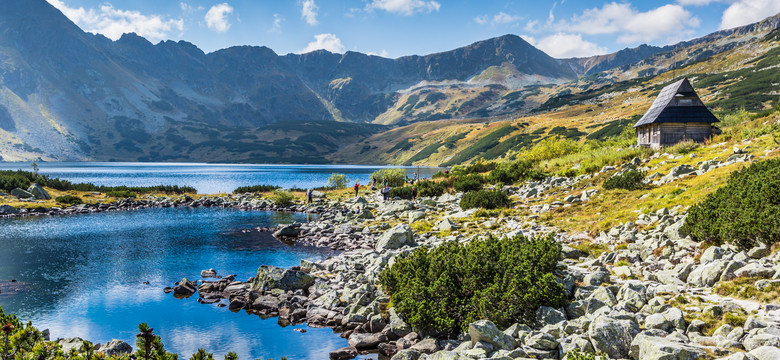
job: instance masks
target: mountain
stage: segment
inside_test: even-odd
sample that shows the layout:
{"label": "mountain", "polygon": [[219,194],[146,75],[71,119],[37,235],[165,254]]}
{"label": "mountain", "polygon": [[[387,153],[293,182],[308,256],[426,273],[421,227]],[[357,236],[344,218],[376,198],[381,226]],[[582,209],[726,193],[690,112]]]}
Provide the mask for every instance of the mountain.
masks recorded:
{"label": "mountain", "polygon": [[[390,59],[353,52],[336,54],[321,50],[303,54],[279,55],[267,47],[245,46],[232,47],[207,54],[186,41],[165,41],[154,44],[135,34],[126,34],[116,41],[83,31],[44,0],[3,0],[0,9],[0,160],[53,160],[267,162],[321,163],[334,161],[387,162],[407,161],[377,153],[380,145],[364,141],[380,135],[390,147],[407,151],[421,144],[397,129],[421,129],[427,126],[403,127],[410,124],[435,122],[437,128],[472,122],[499,121],[559,110],[606,92],[610,86],[653,75],[753,43],[778,26],[778,16],[748,26],[719,32],[670,47],[659,48],[645,45],[607,55],[576,59],[554,59],[515,35],[500,36],[442,53]],[[411,156],[412,162],[429,161],[426,157]]]}
{"label": "mountain", "polygon": [[517,36],[507,36],[480,42],[452,51],[429,55],[389,59],[352,52],[333,54],[325,51],[279,56],[267,47],[234,47],[206,54],[190,43],[167,41],[154,44],[135,34],[126,34],[116,41],[84,32],[44,0],[7,0],[0,3],[0,148],[5,160],[40,157],[55,160],[79,160],[290,161],[320,162],[339,145],[384,129],[380,126],[330,125],[344,130],[325,143],[296,143],[302,135],[319,138],[318,127],[297,126],[294,132],[267,129],[268,125],[281,123],[300,124],[314,121],[370,123],[395,105],[402,92],[420,84],[463,84],[490,67],[512,67],[512,72],[506,81],[518,83],[563,83],[578,76],[565,64],[546,55]]}

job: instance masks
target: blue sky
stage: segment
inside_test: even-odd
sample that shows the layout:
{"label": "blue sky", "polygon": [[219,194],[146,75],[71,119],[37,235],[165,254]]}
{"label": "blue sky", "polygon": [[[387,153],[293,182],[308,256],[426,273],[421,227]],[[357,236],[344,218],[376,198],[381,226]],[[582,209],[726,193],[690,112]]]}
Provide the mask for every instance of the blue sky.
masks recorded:
{"label": "blue sky", "polygon": [[279,54],[298,53],[319,49],[335,52],[356,51],[394,58],[414,54],[422,55],[449,50],[492,37],[508,34],[517,34],[552,56],[560,58],[603,54],[642,44],[665,45],[711,33],[718,30],[752,23],[780,12],[780,0],[693,0],[617,1],[573,0],[544,1],[470,0],[217,0],[47,0],[86,31],[103,34],[115,40],[124,32],[135,32],[155,43],[161,40],[183,40],[191,42],[207,52],[238,45],[265,45]]}

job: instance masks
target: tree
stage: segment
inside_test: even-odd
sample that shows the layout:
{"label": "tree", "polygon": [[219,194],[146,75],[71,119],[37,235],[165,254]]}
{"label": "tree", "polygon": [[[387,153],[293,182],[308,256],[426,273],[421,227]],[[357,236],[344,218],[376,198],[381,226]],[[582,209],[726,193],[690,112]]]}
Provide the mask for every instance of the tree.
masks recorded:
{"label": "tree", "polygon": [[39,170],[38,164],[34,161],[31,163],[31,167],[33,171],[36,175],[38,174]]}
{"label": "tree", "polygon": [[333,173],[328,179],[327,186],[328,188],[335,189],[341,189],[345,188],[350,179],[343,174],[337,173]]}

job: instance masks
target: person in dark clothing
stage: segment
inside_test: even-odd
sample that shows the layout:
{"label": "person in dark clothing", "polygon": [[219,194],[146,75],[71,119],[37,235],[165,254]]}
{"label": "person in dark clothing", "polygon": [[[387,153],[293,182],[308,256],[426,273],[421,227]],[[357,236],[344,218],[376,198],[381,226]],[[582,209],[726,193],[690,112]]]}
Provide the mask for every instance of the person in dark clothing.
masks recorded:
{"label": "person in dark clothing", "polygon": [[356,182],[354,186],[355,194],[356,198],[358,195],[360,186],[359,182]]}
{"label": "person in dark clothing", "polygon": [[312,203],[313,195],[313,191],[312,189],[308,189],[307,192],[307,203]]}
{"label": "person in dark clothing", "polygon": [[418,191],[417,191],[416,187],[412,187],[412,201],[416,201],[418,195]]}
{"label": "person in dark clothing", "polygon": [[385,185],[381,192],[383,196],[383,200],[386,201],[388,200],[390,191],[390,187],[389,185]]}

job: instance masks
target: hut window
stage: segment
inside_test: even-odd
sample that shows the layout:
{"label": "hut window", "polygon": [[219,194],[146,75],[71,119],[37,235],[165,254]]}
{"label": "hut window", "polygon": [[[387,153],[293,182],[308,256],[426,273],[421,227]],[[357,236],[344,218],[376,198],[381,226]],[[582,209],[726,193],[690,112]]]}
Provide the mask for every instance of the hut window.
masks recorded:
{"label": "hut window", "polygon": [[693,102],[693,100],[691,99],[680,99],[679,102],[680,105],[691,105]]}

